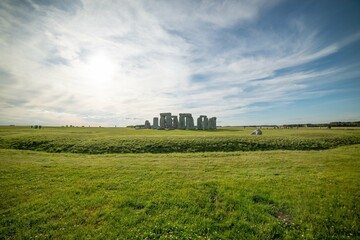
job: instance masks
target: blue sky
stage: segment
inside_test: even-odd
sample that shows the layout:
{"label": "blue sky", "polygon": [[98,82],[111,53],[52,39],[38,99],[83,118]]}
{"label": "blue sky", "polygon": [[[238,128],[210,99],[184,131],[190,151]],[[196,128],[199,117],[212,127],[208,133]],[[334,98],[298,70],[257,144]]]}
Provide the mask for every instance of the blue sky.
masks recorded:
{"label": "blue sky", "polygon": [[218,125],[313,123],[337,121],[360,121],[360,0],[318,0],[277,0],[197,1],[193,0],[173,1],[158,0],[154,1],[94,1],[70,0],[62,1],[40,0],[3,0],[0,5],[0,124],[84,125],[121,126],[132,124],[142,124],[146,119],[150,120],[161,112],[190,112],[196,117],[203,114],[218,117]]}

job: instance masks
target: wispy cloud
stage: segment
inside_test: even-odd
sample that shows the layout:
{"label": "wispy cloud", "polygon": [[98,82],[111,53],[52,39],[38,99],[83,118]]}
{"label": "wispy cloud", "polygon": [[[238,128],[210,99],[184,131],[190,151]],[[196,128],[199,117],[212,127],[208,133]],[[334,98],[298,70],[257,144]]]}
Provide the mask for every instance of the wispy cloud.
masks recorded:
{"label": "wispy cloud", "polygon": [[144,119],[149,119],[161,112],[191,112],[195,115],[206,114],[223,118],[223,122],[232,121],[240,114],[271,108],[271,103],[278,104],[314,97],[313,92],[314,81],[324,81],[330,77],[334,79],[346,69],[351,76],[359,76],[355,65],[349,69],[348,65],[329,66],[319,70],[308,65],[330,56],[359,41],[359,32],[344,36],[342,40],[329,43],[324,42],[316,26],[309,26],[303,17],[294,16],[282,25],[283,30],[267,28],[259,25],[263,16],[283,3],[279,1],[170,1],[101,1],[28,1],[4,1],[0,3],[0,49],[1,123],[29,124],[35,122],[60,125],[70,124],[87,125],[122,125],[142,123]]}

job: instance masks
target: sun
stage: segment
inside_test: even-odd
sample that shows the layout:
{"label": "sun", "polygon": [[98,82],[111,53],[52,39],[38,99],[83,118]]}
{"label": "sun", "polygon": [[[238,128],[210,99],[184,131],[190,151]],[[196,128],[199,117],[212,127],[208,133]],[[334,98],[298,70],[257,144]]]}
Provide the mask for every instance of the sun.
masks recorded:
{"label": "sun", "polygon": [[99,53],[92,55],[89,59],[87,63],[86,72],[88,76],[89,83],[95,85],[100,84],[109,83],[113,81],[114,73],[114,65],[113,61],[111,57],[103,53]]}

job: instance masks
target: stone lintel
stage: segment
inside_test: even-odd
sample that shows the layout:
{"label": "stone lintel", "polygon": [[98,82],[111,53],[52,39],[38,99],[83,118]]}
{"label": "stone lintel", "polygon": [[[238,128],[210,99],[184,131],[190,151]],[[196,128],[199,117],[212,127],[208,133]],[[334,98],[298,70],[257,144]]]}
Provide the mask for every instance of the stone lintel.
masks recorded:
{"label": "stone lintel", "polygon": [[190,113],[179,113],[179,116],[182,117],[182,116],[185,117],[190,117],[193,115]]}

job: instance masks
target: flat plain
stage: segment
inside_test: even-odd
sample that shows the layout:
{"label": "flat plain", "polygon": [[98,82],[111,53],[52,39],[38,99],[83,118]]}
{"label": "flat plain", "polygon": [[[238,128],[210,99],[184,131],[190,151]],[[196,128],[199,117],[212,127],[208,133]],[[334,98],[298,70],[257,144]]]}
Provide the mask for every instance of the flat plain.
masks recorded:
{"label": "flat plain", "polygon": [[227,128],[211,131],[165,131],[116,128],[55,128],[33,129],[26,127],[0,127],[0,238],[5,239],[95,239],[301,239],[356,239],[360,237],[359,221],[360,181],[360,130],[352,129],[263,129],[263,136],[249,136],[253,129]]}

